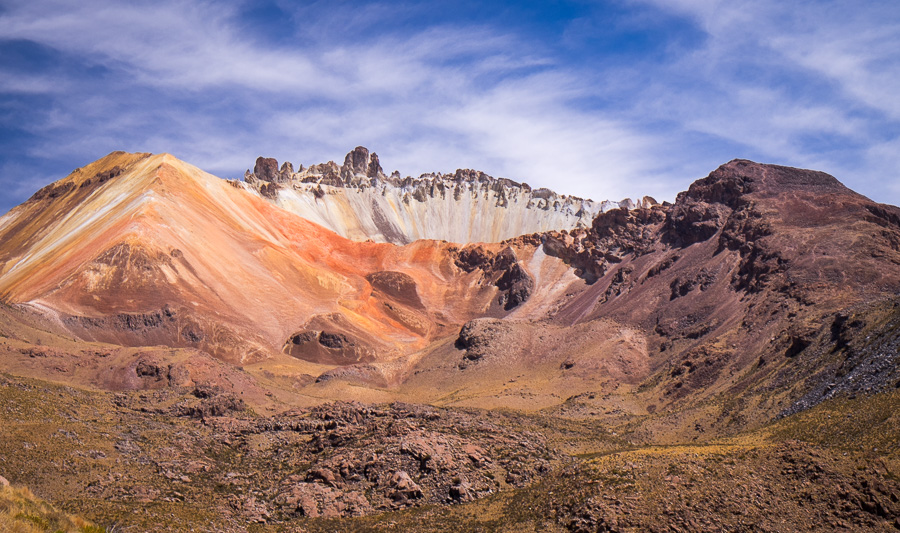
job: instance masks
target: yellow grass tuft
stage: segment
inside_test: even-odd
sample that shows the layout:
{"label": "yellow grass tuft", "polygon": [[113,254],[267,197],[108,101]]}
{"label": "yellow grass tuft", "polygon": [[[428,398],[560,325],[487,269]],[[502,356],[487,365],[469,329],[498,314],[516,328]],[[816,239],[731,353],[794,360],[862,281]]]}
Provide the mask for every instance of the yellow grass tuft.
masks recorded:
{"label": "yellow grass tuft", "polygon": [[104,533],[106,530],[83,519],[58,510],[52,505],[38,498],[27,488],[6,486],[0,486],[0,531],[7,533],[43,533],[47,532],[80,533]]}

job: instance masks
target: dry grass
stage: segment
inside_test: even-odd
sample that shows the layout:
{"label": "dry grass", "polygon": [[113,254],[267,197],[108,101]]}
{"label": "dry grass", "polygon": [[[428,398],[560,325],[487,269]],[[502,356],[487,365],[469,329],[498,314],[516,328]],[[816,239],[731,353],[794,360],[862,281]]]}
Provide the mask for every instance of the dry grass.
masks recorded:
{"label": "dry grass", "polygon": [[106,530],[83,519],[60,511],[50,504],[38,498],[28,488],[0,487],[0,531],[7,533],[42,533],[46,532],[81,533],[102,533]]}

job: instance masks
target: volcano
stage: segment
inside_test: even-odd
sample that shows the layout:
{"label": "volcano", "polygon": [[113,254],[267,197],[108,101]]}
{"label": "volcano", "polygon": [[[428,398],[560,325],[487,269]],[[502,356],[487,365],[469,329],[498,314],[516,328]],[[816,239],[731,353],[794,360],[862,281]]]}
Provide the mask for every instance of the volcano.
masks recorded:
{"label": "volcano", "polygon": [[[403,178],[384,173],[377,155],[357,146],[343,162],[294,167],[261,156],[240,181],[221,179],[168,155],[115,152],[40,190],[0,219],[0,392],[7,407],[0,442],[0,474],[100,524],[122,520],[141,530],[278,528],[443,530],[449,523],[498,530],[874,530],[900,528],[900,425],[896,419],[900,382],[900,209],[871,201],[822,172],[733,160],[694,183],[672,203],[645,198],[595,202],[468,170]],[[54,453],[70,457],[70,474],[48,474]]]}

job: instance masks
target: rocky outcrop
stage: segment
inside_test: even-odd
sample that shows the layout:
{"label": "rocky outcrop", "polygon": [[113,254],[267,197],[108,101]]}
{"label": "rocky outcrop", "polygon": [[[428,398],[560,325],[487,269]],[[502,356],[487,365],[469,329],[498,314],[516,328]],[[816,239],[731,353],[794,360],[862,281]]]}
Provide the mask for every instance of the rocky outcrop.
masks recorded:
{"label": "rocky outcrop", "polygon": [[356,178],[363,176],[370,179],[379,178],[384,178],[384,174],[379,162],[378,156],[374,152],[370,154],[367,148],[359,146],[346,155],[344,162],[340,170],[340,175],[345,185],[359,185],[362,181]]}
{"label": "rocky outcrop", "polygon": [[512,247],[508,246],[502,249],[499,253],[493,254],[486,251],[483,247],[475,245],[458,249],[454,248],[450,250],[456,266],[466,272],[482,271],[482,285],[495,285],[499,290],[499,295],[495,303],[505,311],[511,311],[529,299],[534,289],[534,279],[523,266]]}
{"label": "rocky outcrop", "polygon": [[[289,162],[285,162],[279,171],[277,160],[273,158],[258,157],[252,173],[248,170],[245,174],[245,179],[250,182],[257,183],[260,188],[273,184],[281,184],[289,182],[294,174],[293,164]],[[273,197],[273,193],[263,195]],[[276,190],[273,186],[272,191]]]}
{"label": "rocky outcrop", "polygon": [[[900,229],[893,221],[900,209],[875,203],[847,189],[834,178],[819,172],[736,160],[722,166],[678,196],[675,203],[635,209],[615,209],[597,215],[590,228],[542,234],[544,253],[563,259],[594,288],[560,308],[554,319],[569,322],[609,317],[652,331],[651,340],[670,362],[660,369],[660,392],[670,401],[679,401],[724,383],[730,398],[750,393],[756,380],[765,381],[778,374],[777,383],[795,383],[801,374],[805,384],[794,389],[789,413],[808,408],[835,395],[888,390],[896,383],[893,328],[865,330],[866,320],[845,320],[841,310],[853,306],[868,306],[890,294],[874,287],[900,287]],[[728,365],[738,365],[754,377],[729,385],[724,372]],[[880,317],[867,323],[893,323],[893,312],[865,311]],[[852,345],[850,338],[866,340]]]}
{"label": "rocky outcrop", "polygon": [[254,169],[253,175],[259,180],[270,182],[274,182],[279,180],[277,161],[273,158],[269,158],[259,157],[256,162]]}
{"label": "rocky outcrop", "polygon": [[497,303],[502,306],[504,310],[509,311],[517,307],[529,298],[534,288],[534,280],[521,265],[512,249],[507,247],[495,259],[493,266],[494,273],[500,273],[495,284],[500,291],[500,295]]}
{"label": "rocky outcrop", "polygon": [[280,206],[351,239],[404,244],[420,239],[436,239],[462,243],[479,242],[497,242],[520,235],[546,231],[588,227],[597,213],[619,208],[648,208],[657,203],[652,199],[595,202],[572,196],[560,195],[546,188],[532,189],[529,185],[502,178],[495,178],[477,170],[459,169],[450,174],[433,173],[404,178],[396,171],[386,177],[377,155],[361,145],[348,153],[340,167],[333,162],[318,164],[293,172],[291,164],[285,163],[279,172],[276,160],[260,157],[253,172],[245,173],[244,185]]}
{"label": "rocky outcrop", "polygon": [[473,361],[481,360],[490,350],[492,344],[496,339],[509,336],[511,332],[511,326],[503,320],[491,318],[479,318],[468,322],[462,327],[455,343],[456,348],[465,351],[464,358]]}
{"label": "rocky outcrop", "polygon": [[243,400],[217,386],[201,386],[193,390],[192,395],[197,401],[185,401],[179,404],[172,410],[176,416],[185,416],[198,419],[223,416],[243,411],[246,407]]}
{"label": "rocky outcrop", "polygon": [[367,167],[366,175],[370,178],[383,177],[383,171],[381,166],[379,162],[378,156],[373,152],[370,157],[369,163]]}
{"label": "rocky outcrop", "polygon": [[374,289],[379,291],[394,301],[419,309],[424,309],[424,307],[418,293],[415,281],[412,277],[405,273],[392,271],[380,271],[368,275],[366,278],[371,284]]}
{"label": "rocky outcrop", "polygon": [[317,363],[343,365],[375,360],[375,351],[357,338],[340,331],[304,330],[291,336],[284,349],[285,352],[295,357]]}
{"label": "rocky outcrop", "polygon": [[660,244],[658,233],[672,208],[671,203],[637,208],[632,210],[617,208],[597,215],[589,230],[578,229],[567,232],[549,232],[541,236],[544,253],[561,258],[576,269],[576,274],[590,283],[594,283],[608,273],[612,266],[619,264],[627,257],[644,255],[659,248]]}

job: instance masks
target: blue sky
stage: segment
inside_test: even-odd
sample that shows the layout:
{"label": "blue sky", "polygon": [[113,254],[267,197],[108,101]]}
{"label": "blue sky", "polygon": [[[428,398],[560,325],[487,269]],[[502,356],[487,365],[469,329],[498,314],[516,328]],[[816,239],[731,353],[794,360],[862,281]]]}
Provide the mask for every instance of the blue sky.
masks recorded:
{"label": "blue sky", "polygon": [[649,195],[665,200],[734,157],[823,170],[875,200],[900,205],[900,2],[792,1],[647,0],[496,2],[284,2],[90,1],[0,0],[0,213],[21,202],[40,187],[114,150],[168,152],[221,177],[239,178],[260,154],[307,165],[341,158],[357,144],[377,151],[384,167],[407,175],[470,168],[598,200]]}

